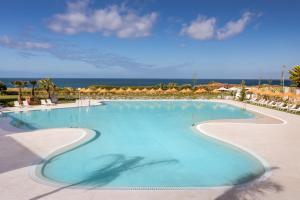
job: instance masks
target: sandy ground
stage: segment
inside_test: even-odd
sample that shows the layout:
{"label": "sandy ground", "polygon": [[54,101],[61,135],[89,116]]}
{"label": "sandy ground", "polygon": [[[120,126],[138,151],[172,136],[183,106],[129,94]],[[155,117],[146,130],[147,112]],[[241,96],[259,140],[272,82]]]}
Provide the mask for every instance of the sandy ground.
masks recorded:
{"label": "sandy ground", "polygon": [[[286,199],[290,200],[297,199],[300,191],[300,116],[269,109],[227,100],[219,100],[222,102],[231,104],[257,112],[257,118],[248,120],[212,121],[199,124],[197,127],[200,131],[212,137],[216,137],[220,139],[236,145],[257,155],[269,164],[269,174],[267,178],[244,185],[227,188],[199,189],[195,190],[104,190],[92,188],[80,189],[67,187],[60,187],[42,183],[32,178],[31,174],[34,167],[34,163],[41,161],[50,154],[64,146],[78,141],[83,138],[87,138],[90,133],[86,130],[82,129],[69,129],[71,128],[40,130],[25,132],[11,126],[8,118],[0,118],[0,199],[7,200],[22,199],[62,199],[66,200],[89,199],[134,199],[138,200],[147,199],[181,200],[190,199],[242,200],[247,199]],[[79,106],[75,104],[57,105],[56,108],[65,107]],[[40,109],[40,107],[29,108],[32,109]]]}

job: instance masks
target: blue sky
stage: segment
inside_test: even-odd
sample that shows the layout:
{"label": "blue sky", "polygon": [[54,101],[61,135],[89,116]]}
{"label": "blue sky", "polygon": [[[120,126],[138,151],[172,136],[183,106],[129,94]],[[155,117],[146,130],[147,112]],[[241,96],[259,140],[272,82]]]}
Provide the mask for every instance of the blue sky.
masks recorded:
{"label": "blue sky", "polygon": [[64,0],[2,0],[0,8],[0,77],[74,77],[87,78],[91,77],[108,78],[192,78],[194,74],[199,78],[251,78],[276,79],[280,78],[281,65],[286,65],[288,69],[295,65],[300,63],[300,11],[300,1],[294,0],[229,0],[225,1],[217,0],[204,1],[200,0],[187,0],[183,1],[165,0],[138,0],[110,1],[82,0],[78,1]]}

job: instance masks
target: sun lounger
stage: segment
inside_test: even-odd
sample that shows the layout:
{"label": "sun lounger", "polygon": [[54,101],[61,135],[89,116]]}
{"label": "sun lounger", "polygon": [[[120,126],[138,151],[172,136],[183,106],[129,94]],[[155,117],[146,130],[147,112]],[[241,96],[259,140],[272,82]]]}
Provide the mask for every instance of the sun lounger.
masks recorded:
{"label": "sun lounger", "polygon": [[270,102],[271,101],[268,100],[264,101],[261,105],[267,106]]}
{"label": "sun lounger", "polygon": [[14,101],[14,107],[19,107],[19,108],[23,106],[17,101]]}
{"label": "sun lounger", "polygon": [[260,100],[255,102],[255,104],[259,104],[258,105],[262,103],[264,100],[265,99],[260,99]]}
{"label": "sun lounger", "polygon": [[298,105],[296,104],[291,105],[288,109],[288,111],[292,111],[292,110],[297,108]]}
{"label": "sun lounger", "polygon": [[265,106],[272,107],[272,104],[273,106],[275,102],[273,101],[270,102]]}
{"label": "sun lounger", "polygon": [[47,98],[46,103],[51,106],[56,105],[50,100],[52,99],[48,99]]}
{"label": "sun lounger", "polygon": [[265,101],[266,102],[268,101],[264,99],[257,104],[262,105],[264,105]]}
{"label": "sun lounger", "polygon": [[46,106],[48,106],[47,102],[45,101],[47,100],[42,99],[41,101],[41,105]]}
{"label": "sun lounger", "polygon": [[249,100],[249,102],[254,103],[257,99],[258,98],[253,98]]}
{"label": "sun lounger", "polygon": [[290,107],[286,104],[287,105],[283,104],[278,107],[280,111],[281,110],[286,110]]}
{"label": "sun lounger", "polygon": [[272,108],[277,108],[281,103],[282,102],[277,102],[274,104],[269,106]]}
{"label": "sun lounger", "polygon": [[300,105],[298,108],[292,109],[291,107],[290,111],[295,113],[300,112]]}

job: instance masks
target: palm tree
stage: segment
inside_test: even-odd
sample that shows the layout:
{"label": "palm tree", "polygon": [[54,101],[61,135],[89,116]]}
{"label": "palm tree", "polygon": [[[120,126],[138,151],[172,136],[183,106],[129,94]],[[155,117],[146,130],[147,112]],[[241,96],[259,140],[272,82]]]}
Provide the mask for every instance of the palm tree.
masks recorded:
{"label": "palm tree", "polygon": [[33,98],[35,95],[35,87],[37,84],[38,83],[37,80],[30,80],[29,82],[31,85],[32,86],[31,95]]}
{"label": "palm tree", "polygon": [[239,100],[242,101],[244,101],[246,96],[246,93],[245,82],[246,81],[242,80],[241,85],[241,89],[240,96]]}
{"label": "palm tree", "polygon": [[0,80],[0,94],[4,91],[6,91],[7,90],[7,86],[2,82]]}
{"label": "palm tree", "polygon": [[22,88],[26,86],[27,86],[27,82],[25,81],[18,80],[16,81],[12,81],[11,83],[14,87],[18,88],[18,100],[21,104],[22,100]]}
{"label": "palm tree", "polygon": [[55,88],[55,84],[53,82],[50,78],[45,78],[47,79],[43,79],[39,81],[39,84],[41,88],[45,89],[48,95],[49,100],[51,97],[51,90]]}
{"label": "palm tree", "polygon": [[170,89],[177,87],[176,86],[178,85],[175,83],[170,82],[170,84],[169,82],[167,86],[169,90]]}
{"label": "palm tree", "polygon": [[295,87],[300,87],[300,65],[298,66],[294,66],[293,69],[289,70],[290,75],[289,79],[297,86]]}

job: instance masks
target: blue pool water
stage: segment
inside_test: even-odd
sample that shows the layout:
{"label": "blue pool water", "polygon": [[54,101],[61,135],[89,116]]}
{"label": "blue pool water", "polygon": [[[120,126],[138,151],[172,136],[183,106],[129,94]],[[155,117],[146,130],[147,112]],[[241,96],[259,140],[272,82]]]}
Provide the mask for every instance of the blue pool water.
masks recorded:
{"label": "blue pool water", "polygon": [[60,109],[56,109],[49,111],[35,111],[23,113],[10,113],[9,115],[15,119],[14,123],[20,125],[25,124],[29,127],[38,129],[64,127],[79,127],[92,129],[99,133],[92,140],[76,148],[61,154],[46,161],[41,173],[47,178],[56,182],[73,185],[100,187],[205,187],[230,185],[242,183],[253,179],[261,175],[264,171],[263,165],[251,155],[232,146],[206,136],[196,131],[191,125],[196,122],[220,119],[229,119],[252,118],[253,114],[239,108],[224,104],[208,102],[186,101],[155,101],[151,102],[135,101],[122,101],[120,102],[108,102],[102,106]]}

